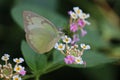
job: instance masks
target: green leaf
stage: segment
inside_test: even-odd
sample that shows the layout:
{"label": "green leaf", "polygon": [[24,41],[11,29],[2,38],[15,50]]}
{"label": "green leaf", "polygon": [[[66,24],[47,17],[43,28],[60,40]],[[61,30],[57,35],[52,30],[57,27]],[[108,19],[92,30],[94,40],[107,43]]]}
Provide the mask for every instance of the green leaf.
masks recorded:
{"label": "green leaf", "polygon": [[63,59],[64,61],[64,57],[63,54],[59,53],[61,52],[57,50],[54,50],[53,54],[52,52],[53,58],[53,59],[47,66],[45,72],[46,73],[53,71],[62,67],[65,65]]}
{"label": "green leaf", "polygon": [[31,4],[38,5],[41,7],[42,7],[52,10],[56,10],[58,5],[57,4],[58,0],[50,0],[52,1],[46,0],[26,0],[22,1],[19,2],[23,3],[27,3]]}
{"label": "green leaf", "polygon": [[[106,56],[101,53],[94,51],[86,51],[83,56],[83,61],[86,61],[86,67],[93,67],[99,65],[101,65],[106,63],[110,63],[116,61],[116,59],[110,58]],[[79,67],[77,68],[81,67],[85,67],[82,65],[77,64],[73,65],[69,65],[73,67]]]}
{"label": "green leaf", "polygon": [[27,64],[33,72],[33,73],[38,74],[42,74],[44,70],[44,68],[45,68],[47,64],[47,60],[46,56],[42,54],[38,54],[33,51],[25,41],[23,41],[22,44],[21,48],[22,46],[22,52],[24,57]]}
{"label": "green leaf", "polygon": [[113,74],[116,74],[116,68],[111,65],[107,64],[109,65],[104,65],[95,67],[93,68],[89,68],[82,70],[80,68],[80,72],[81,70],[83,74],[89,75],[89,79],[92,80],[116,80],[116,76]]}
{"label": "green leaf", "polygon": [[105,40],[103,40],[101,36],[95,26],[93,24],[90,26],[86,26],[86,29],[84,30],[87,30],[87,34],[83,37],[80,38],[80,40],[79,44],[83,43],[88,44],[93,48],[91,49],[97,49],[105,47],[109,46],[108,45],[107,41],[106,43]]}
{"label": "green leaf", "polygon": [[100,21],[102,22],[101,26],[102,34],[103,38],[108,41],[109,40],[113,38],[117,38],[120,39],[120,35],[119,37],[120,33],[119,25],[118,27],[115,25],[105,20]]}
{"label": "green leaf", "polygon": [[61,51],[55,50],[53,54],[53,61],[54,63],[58,63],[63,64],[63,60],[64,56],[62,53],[59,52]]}
{"label": "green leaf", "polygon": [[111,51],[112,49],[111,54],[108,55],[114,58],[119,59],[120,59],[120,45],[119,47],[115,47],[111,49]]}
{"label": "green leaf", "polygon": [[40,15],[41,16],[45,17],[46,18],[56,25],[57,27],[64,26],[62,25],[66,23],[66,19],[64,18],[62,17],[64,16],[59,15],[59,14],[49,10],[45,8],[41,7],[37,5],[27,4],[28,3],[24,3],[22,4],[16,5],[12,10],[12,16],[13,18],[20,26],[21,27],[23,28],[24,27],[23,18],[23,11],[31,11],[36,13]]}

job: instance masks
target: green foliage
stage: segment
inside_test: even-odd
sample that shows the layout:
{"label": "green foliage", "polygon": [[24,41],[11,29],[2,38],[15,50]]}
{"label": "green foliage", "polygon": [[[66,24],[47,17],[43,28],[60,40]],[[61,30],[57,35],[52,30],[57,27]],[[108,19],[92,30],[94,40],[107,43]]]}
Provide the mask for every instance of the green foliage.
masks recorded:
{"label": "green foliage", "polygon": [[41,75],[45,73],[47,73],[51,71],[55,70],[63,66],[63,57],[62,59],[63,55],[62,54],[61,56],[59,52],[51,54],[53,55],[53,57],[52,61],[49,61],[47,56],[42,54],[39,54],[33,51],[25,41],[23,41],[22,44],[21,48],[22,48],[23,55],[27,64],[30,68],[32,71],[34,75]]}
{"label": "green foliage", "polygon": [[22,44],[22,51],[26,62],[33,72],[33,73],[38,74],[38,73],[42,73],[47,64],[47,59],[45,55],[37,54],[24,42]]}
{"label": "green foliage", "polygon": [[79,44],[82,43],[90,44],[93,50],[102,48],[103,47],[108,46],[108,42],[107,44],[102,38],[101,36],[100,38],[100,33],[98,31],[95,27],[95,25],[91,24],[91,26],[87,26],[87,28],[86,29],[88,34],[84,37],[81,37],[80,40]]}
{"label": "green foliage", "polygon": [[42,16],[43,16],[55,24],[55,26],[59,27],[64,26],[62,25],[66,23],[66,19],[64,17],[57,13],[53,12],[48,9],[44,8],[41,7],[36,5],[33,5],[26,3],[27,4],[23,3],[25,4],[20,4],[16,6],[12,9],[12,15],[15,20],[20,26],[21,27],[23,28],[24,27],[23,20],[23,12],[26,11],[32,11]]}

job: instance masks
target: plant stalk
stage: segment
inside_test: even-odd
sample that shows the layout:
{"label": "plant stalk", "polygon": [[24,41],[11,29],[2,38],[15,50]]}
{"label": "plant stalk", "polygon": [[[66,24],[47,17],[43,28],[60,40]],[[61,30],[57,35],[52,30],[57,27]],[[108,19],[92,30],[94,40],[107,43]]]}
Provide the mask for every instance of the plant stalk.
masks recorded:
{"label": "plant stalk", "polygon": [[39,80],[40,75],[36,75],[35,80]]}

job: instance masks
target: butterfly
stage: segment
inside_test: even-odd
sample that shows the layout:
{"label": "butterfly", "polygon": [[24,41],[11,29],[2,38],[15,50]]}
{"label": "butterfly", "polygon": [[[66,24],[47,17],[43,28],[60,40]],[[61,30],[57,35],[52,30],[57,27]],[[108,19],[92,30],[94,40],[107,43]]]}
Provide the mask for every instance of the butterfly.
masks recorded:
{"label": "butterfly", "polygon": [[46,52],[50,51],[59,40],[63,34],[62,32],[58,31],[54,24],[47,19],[33,12],[29,11],[24,11],[23,13],[24,27],[26,35],[26,40],[32,49],[36,52],[40,54],[46,53]]}

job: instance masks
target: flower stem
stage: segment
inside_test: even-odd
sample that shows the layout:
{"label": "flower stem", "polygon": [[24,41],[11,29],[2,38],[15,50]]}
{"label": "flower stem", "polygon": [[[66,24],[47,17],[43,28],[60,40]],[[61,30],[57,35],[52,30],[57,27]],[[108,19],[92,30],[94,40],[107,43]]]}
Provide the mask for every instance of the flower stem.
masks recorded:
{"label": "flower stem", "polygon": [[69,24],[72,24],[72,18],[70,16]]}
{"label": "flower stem", "polygon": [[6,65],[8,65],[7,59],[5,62]]}
{"label": "flower stem", "polygon": [[64,56],[65,54],[61,49],[60,51]]}
{"label": "flower stem", "polygon": [[35,75],[25,75],[23,78],[23,80],[24,80],[35,77]]}
{"label": "flower stem", "polygon": [[83,55],[84,49],[82,49],[81,53],[81,57]]}
{"label": "flower stem", "polygon": [[35,80],[39,80],[40,75],[36,75]]}

